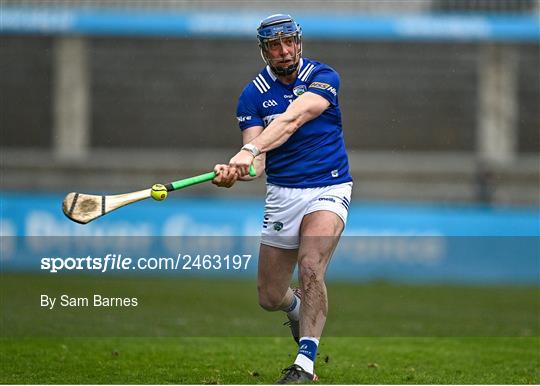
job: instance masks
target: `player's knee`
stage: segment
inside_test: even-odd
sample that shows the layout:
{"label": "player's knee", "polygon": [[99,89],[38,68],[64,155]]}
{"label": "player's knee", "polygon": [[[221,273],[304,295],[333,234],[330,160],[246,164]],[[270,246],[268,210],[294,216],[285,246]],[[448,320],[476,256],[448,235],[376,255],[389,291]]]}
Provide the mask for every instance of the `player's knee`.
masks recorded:
{"label": "player's knee", "polygon": [[302,258],[299,263],[299,274],[301,278],[304,283],[315,281],[324,281],[325,266],[321,263],[321,259],[316,256],[311,256]]}
{"label": "player's knee", "polygon": [[279,310],[283,299],[277,292],[269,290],[268,289],[259,287],[258,290],[259,305],[264,309],[268,311],[274,311]]}

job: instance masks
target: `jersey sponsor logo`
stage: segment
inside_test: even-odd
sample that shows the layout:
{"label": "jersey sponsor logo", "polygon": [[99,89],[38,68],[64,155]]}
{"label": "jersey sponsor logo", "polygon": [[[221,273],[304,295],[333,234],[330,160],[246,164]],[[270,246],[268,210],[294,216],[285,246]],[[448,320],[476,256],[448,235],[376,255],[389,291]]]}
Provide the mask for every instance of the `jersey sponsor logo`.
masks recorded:
{"label": "jersey sponsor logo", "polygon": [[314,82],[309,85],[309,88],[315,88],[326,89],[330,87],[330,85],[326,83],[318,82]]}
{"label": "jersey sponsor logo", "polygon": [[295,96],[291,94],[287,94],[282,96],[286,99],[290,99],[294,97]]}
{"label": "jersey sponsor logo", "polygon": [[248,121],[252,119],[252,116],[237,116],[237,120],[240,122],[243,122]]}
{"label": "jersey sponsor logo", "polygon": [[274,107],[278,105],[278,104],[275,100],[271,99],[263,102],[262,106],[265,108]]}
{"label": "jersey sponsor logo", "polygon": [[331,93],[332,93],[335,97],[337,93],[336,89],[329,84],[320,82],[314,82],[309,85],[309,88],[317,88],[329,91]]}
{"label": "jersey sponsor logo", "polygon": [[304,85],[300,85],[295,87],[294,86],[293,93],[295,96],[299,96],[306,92],[307,90],[306,86]]}

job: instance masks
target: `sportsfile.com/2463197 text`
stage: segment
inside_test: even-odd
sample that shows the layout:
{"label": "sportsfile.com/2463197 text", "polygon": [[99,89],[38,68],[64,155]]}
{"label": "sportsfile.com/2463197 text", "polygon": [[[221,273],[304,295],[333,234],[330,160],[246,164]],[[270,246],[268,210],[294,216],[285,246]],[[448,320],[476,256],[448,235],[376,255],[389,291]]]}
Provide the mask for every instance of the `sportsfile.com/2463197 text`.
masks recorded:
{"label": "sportsfile.com/2463197 text", "polygon": [[95,271],[104,273],[112,271],[145,270],[213,270],[217,271],[222,270],[247,270],[252,254],[199,254],[193,255],[180,253],[175,258],[171,257],[161,257],[137,258],[125,257],[120,254],[109,253],[103,257],[94,257],[90,256],[82,257],[45,257],[41,258],[41,262],[40,269],[52,273],[56,273],[62,271]]}

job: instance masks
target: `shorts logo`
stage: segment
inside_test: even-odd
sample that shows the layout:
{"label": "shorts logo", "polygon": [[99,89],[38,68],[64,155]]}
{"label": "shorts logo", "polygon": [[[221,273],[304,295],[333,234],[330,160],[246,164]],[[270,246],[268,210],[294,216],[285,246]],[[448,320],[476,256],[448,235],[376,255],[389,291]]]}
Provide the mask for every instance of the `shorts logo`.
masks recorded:
{"label": "shorts logo", "polygon": [[306,86],[304,85],[298,85],[300,86],[296,86],[293,90],[293,93],[294,95],[299,96],[306,92],[307,90]]}
{"label": "shorts logo", "polygon": [[335,199],[334,199],[330,197],[321,197],[317,199],[319,200],[317,201],[327,201],[335,203],[336,202]]}
{"label": "shorts logo", "polygon": [[280,231],[283,227],[283,223],[281,222],[274,222],[273,225],[274,230],[276,231]]}
{"label": "shorts logo", "polygon": [[267,100],[263,102],[262,106],[265,108],[274,107],[278,105],[276,101],[272,99],[271,100]]}

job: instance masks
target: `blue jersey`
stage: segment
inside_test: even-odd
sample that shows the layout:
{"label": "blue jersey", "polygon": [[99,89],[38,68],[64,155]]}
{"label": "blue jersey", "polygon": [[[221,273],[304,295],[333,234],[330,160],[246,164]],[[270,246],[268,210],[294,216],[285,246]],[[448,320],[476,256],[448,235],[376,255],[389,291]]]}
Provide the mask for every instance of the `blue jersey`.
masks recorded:
{"label": "blue jersey", "polygon": [[333,185],[353,181],[349,172],[348,159],[344,143],[338,97],[340,81],[337,72],[323,63],[303,58],[299,64],[297,80],[289,85],[285,85],[277,79],[268,66],[261,71],[254,80],[247,85],[240,96],[237,109],[237,117],[241,131],[254,126],[267,127],[272,120],[284,112],[292,101],[306,91],[322,96],[330,102],[330,106],[319,116],[300,127],[285,143],[266,154],[266,166],[267,182],[274,185],[295,188],[307,188]]}

